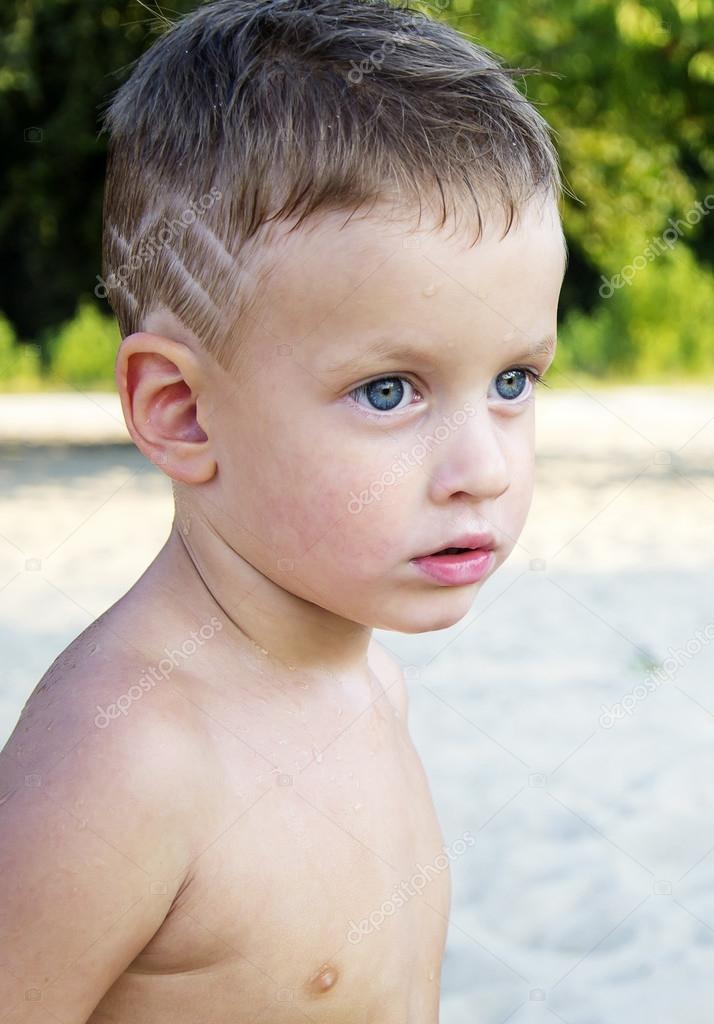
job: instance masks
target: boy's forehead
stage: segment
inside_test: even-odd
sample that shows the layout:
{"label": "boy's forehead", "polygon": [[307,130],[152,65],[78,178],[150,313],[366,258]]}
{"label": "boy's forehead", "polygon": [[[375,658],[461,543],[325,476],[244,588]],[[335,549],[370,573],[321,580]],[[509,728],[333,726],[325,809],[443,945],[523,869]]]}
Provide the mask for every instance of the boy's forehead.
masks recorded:
{"label": "boy's forehead", "polygon": [[503,238],[503,224],[486,223],[482,237],[473,246],[473,231],[416,227],[414,221],[379,218],[373,214],[347,220],[347,213],[330,213],[304,231],[300,229],[281,239],[277,247],[271,287],[262,322],[275,336],[290,333],[303,350],[332,349],[349,336],[366,342],[394,329],[405,341],[430,331],[437,336],[454,331],[462,333],[478,328],[499,337],[521,331],[529,334],[554,331],[558,297],[563,277],[567,252],[556,204],[526,208]]}

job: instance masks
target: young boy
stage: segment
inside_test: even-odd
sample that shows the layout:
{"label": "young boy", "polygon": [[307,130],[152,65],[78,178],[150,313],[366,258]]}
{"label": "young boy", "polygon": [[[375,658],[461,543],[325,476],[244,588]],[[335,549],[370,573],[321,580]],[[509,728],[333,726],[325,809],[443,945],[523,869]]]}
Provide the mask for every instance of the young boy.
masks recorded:
{"label": "young boy", "polygon": [[379,0],[218,0],[181,19],[143,56],[107,112],[111,144],[105,201],[105,262],[97,293],[108,295],[123,333],[115,371],[126,422],[136,446],[172,479],[177,510],[167,542],[139,581],[62,652],[31,696],[2,756],[3,916],[3,1004],[8,1022],[278,1024],[434,1024],[438,1019],[440,972],[450,907],[449,856],[459,839],[442,837],[423,770],[407,731],[407,693],[398,661],[371,638],[373,628],[411,633],[444,629],[466,616],[482,584],[508,557],[524,524],[533,489],[533,389],[554,356],[557,304],[565,263],[557,160],[544,122],[493,58],[444,24]]}

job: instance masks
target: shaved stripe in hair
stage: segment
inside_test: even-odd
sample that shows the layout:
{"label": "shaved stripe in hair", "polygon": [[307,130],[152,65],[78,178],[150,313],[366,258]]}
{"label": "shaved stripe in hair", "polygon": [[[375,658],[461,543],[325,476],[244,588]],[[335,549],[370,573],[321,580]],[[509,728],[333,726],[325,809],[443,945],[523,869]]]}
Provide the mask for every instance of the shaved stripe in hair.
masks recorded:
{"label": "shaved stripe in hair", "polygon": [[185,282],[191,291],[197,293],[203,305],[211,311],[212,316],[222,323],[224,318],[223,313],[215,304],[209,294],[188,269],[182,259],[170,245],[166,245],[164,249],[170,256],[170,263],[171,269],[177,269],[183,277]]}

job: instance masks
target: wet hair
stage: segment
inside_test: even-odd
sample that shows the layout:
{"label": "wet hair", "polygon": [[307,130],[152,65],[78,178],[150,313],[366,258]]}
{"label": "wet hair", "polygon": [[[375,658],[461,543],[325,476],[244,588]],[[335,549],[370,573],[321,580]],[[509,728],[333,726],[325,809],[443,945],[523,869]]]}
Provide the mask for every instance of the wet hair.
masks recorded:
{"label": "wet hair", "polygon": [[508,232],[521,207],[536,194],[561,199],[560,167],[547,122],[512,81],[532,69],[511,68],[444,22],[388,0],[212,0],[174,22],[137,61],[130,76],[107,103],[102,130],[110,134],[104,205],[102,278],[94,293],[108,298],[123,336],[142,329],[149,312],[165,308],[181,321],[225,369],[231,369],[274,268],[269,243],[281,223],[294,232],[310,218],[331,211],[357,212],[364,204],[390,203],[392,210],[421,216],[422,200],[441,208],[440,229],[451,211],[469,210],[477,242],[489,213],[500,209]]}

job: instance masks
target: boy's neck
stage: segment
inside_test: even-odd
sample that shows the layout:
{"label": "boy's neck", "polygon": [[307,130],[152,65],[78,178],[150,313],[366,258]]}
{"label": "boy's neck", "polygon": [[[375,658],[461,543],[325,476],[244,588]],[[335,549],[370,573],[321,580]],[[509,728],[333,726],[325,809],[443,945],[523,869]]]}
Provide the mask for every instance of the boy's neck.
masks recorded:
{"label": "boy's neck", "polygon": [[207,623],[214,614],[224,624],[223,642],[234,640],[238,646],[257,648],[287,666],[307,672],[328,672],[342,678],[361,678],[369,675],[367,653],[372,631],[371,627],[344,619],[287,591],[262,574],[226,543],[222,537],[206,523],[194,519],[188,536],[184,538],[175,519],[169,537],[142,579],[152,587],[158,586],[171,592],[176,600],[176,618],[184,613],[194,629],[197,618]]}

